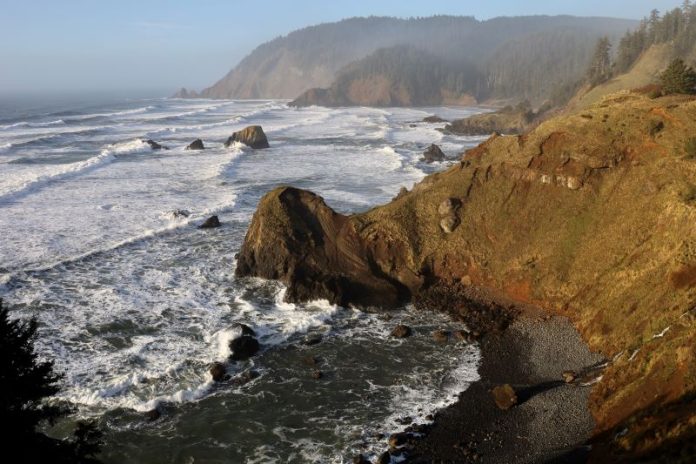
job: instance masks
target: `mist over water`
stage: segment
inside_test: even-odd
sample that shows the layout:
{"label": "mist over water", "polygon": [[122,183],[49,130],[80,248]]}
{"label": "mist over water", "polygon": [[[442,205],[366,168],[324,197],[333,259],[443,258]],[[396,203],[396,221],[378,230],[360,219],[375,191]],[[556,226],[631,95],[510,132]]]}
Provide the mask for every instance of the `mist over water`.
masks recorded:
{"label": "mist over water", "polygon": [[[452,162],[425,164],[419,158],[430,143],[437,143],[452,157],[481,139],[442,135],[435,125],[420,122],[424,116],[461,117],[479,110],[474,108],[374,109],[288,108],[283,101],[180,100],[154,99],[89,104],[18,105],[0,113],[0,230],[0,296],[16,309],[16,317],[38,316],[40,327],[37,349],[66,374],[60,398],[78,407],[76,417],[95,417],[106,434],[105,462],[339,462],[359,450],[370,453],[381,446],[377,434],[398,431],[405,416],[421,423],[430,412],[447,404],[477,376],[478,351],[467,344],[435,345],[429,333],[438,328],[458,328],[456,324],[439,315],[420,315],[408,308],[388,314],[360,312],[319,301],[298,305],[283,303],[283,286],[259,279],[234,279],[235,258],[259,198],[275,186],[289,184],[315,191],[339,212],[359,212],[390,200],[402,186],[409,188],[426,174],[446,167]],[[261,375],[247,385],[214,384],[208,373],[209,363],[227,359],[236,321],[255,328],[263,351],[250,361],[229,364],[228,372],[234,379],[252,369]],[[225,149],[222,142],[234,131],[251,124],[262,124],[273,148],[256,152],[239,144]],[[416,336],[403,342],[388,338],[389,330],[402,320],[415,328]],[[224,226],[207,232],[195,227],[210,214],[218,214]],[[317,356],[324,377],[316,381],[302,359]],[[200,137],[208,149],[186,152],[185,145]],[[157,408],[163,417],[149,423],[142,413]],[[322,335],[321,344],[308,346],[303,342],[306,335]],[[152,139],[170,148],[154,152],[143,139]],[[173,215],[173,211],[188,211],[188,217]]]}

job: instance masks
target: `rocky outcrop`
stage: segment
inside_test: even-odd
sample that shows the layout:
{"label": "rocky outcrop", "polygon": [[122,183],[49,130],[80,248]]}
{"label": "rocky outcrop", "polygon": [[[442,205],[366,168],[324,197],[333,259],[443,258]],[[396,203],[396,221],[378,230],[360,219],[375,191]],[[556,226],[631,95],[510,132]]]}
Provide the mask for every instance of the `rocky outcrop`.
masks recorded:
{"label": "rocky outcrop", "polygon": [[530,108],[524,105],[514,107],[507,107],[494,112],[479,114],[462,119],[455,120],[444,127],[443,132],[459,135],[475,136],[490,135],[494,133],[498,133],[507,135],[514,134],[519,134],[527,130],[535,119],[535,115]]}
{"label": "rocky outcrop", "polygon": [[203,143],[201,139],[196,139],[188,145],[185,149],[186,150],[204,150],[205,148]]}
{"label": "rocky outcrop", "polygon": [[423,153],[423,157],[424,161],[428,163],[439,162],[443,161],[447,158],[439,146],[435,144],[431,144],[429,148]]}
{"label": "rocky outcrop", "polygon": [[189,90],[183,87],[173,95],[172,98],[197,98],[201,96],[194,90]]}
{"label": "rocky outcrop", "polygon": [[234,142],[238,142],[248,146],[254,149],[259,149],[270,148],[266,135],[261,126],[256,125],[252,126],[249,126],[240,131],[234,132],[227,140],[223,146],[227,147],[231,146]]}
{"label": "rocky outcrop", "polygon": [[431,116],[424,117],[422,121],[426,123],[444,123],[449,122],[449,121],[440,117],[436,115],[431,115]]}
{"label": "rocky outcrop", "polygon": [[[613,360],[594,387],[590,403],[599,434],[627,428],[626,437],[641,433],[635,417],[648,410],[665,437],[678,436],[690,419],[684,414],[667,419],[659,413],[696,392],[696,357],[692,352],[696,337],[696,194],[696,163],[687,155],[684,135],[696,131],[693,115],[696,102],[688,97],[666,97],[654,100],[633,93],[609,97],[582,112],[548,120],[524,136],[495,136],[465,154],[461,162],[447,170],[430,176],[390,203],[350,217],[335,212],[316,194],[288,187],[277,188],[262,199],[252,221],[240,253],[236,275],[281,279],[288,287],[287,298],[292,301],[325,298],[340,305],[389,306],[430,293],[440,299],[452,297],[453,310],[466,319],[471,310],[456,297],[458,289],[490,287],[518,301],[532,302],[570,317],[591,347]],[[441,227],[442,212],[457,218],[459,224],[447,233]],[[482,329],[487,329],[488,306],[473,312],[481,314]],[[658,134],[650,135],[657,119],[665,126]],[[626,438],[623,452],[637,445]],[[449,198],[458,200],[459,206],[444,204]],[[499,318],[492,319],[505,323],[504,307]],[[639,446],[658,446],[660,440]]]}

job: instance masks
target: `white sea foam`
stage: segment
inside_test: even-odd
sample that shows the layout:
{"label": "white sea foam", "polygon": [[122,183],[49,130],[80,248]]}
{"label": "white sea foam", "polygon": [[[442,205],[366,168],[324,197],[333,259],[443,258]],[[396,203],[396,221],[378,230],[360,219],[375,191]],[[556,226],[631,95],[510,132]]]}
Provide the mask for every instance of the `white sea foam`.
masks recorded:
{"label": "white sea foam", "polygon": [[61,119],[52,121],[44,122],[27,122],[25,121],[14,123],[7,125],[0,125],[0,130],[16,129],[24,127],[37,128],[47,127],[59,125],[64,125],[65,121]]}

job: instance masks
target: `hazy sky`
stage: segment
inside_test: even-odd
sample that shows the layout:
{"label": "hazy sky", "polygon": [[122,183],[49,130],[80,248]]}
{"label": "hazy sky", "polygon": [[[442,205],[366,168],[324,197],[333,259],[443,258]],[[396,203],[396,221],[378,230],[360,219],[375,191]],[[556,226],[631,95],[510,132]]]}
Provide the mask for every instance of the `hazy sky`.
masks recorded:
{"label": "hazy sky", "polygon": [[607,16],[639,19],[655,8],[663,11],[680,5],[682,0],[429,0],[425,1],[383,0],[318,1],[312,0],[264,1],[180,0],[0,0],[0,93],[65,91],[138,90],[167,95],[182,86],[198,89],[213,83],[260,43],[305,26],[355,16],[382,15],[405,17],[441,14],[465,15],[485,19],[493,17],[538,14],[568,14],[584,16]]}

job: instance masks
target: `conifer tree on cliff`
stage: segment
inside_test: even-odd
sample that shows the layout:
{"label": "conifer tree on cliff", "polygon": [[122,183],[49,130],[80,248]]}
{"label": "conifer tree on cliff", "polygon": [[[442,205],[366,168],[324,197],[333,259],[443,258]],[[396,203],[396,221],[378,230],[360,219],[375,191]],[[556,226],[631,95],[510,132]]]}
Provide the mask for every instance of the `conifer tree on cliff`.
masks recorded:
{"label": "conifer tree on cliff", "polygon": [[696,94],[696,71],[691,67],[686,65],[682,59],[675,59],[660,76],[660,82],[664,94]]}
{"label": "conifer tree on cliff", "polygon": [[37,429],[41,424],[52,423],[69,412],[67,408],[45,404],[43,400],[59,391],[58,383],[62,376],[54,372],[52,361],[39,361],[33,346],[36,335],[37,323],[34,318],[28,321],[10,320],[8,311],[0,299],[0,416],[3,420],[2,445],[3,454],[13,462],[20,463],[36,463],[40,462],[61,463],[98,463],[92,456],[98,452],[101,433],[91,425],[79,424],[72,440],[61,440],[50,438]]}
{"label": "conifer tree on cliff", "polygon": [[603,37],[598,40],[588,72],[588,80],[591,85],[594,86],[598,85],[608,80],[611,74],[611,60],[610,56],[611,44],[608,37]]}

